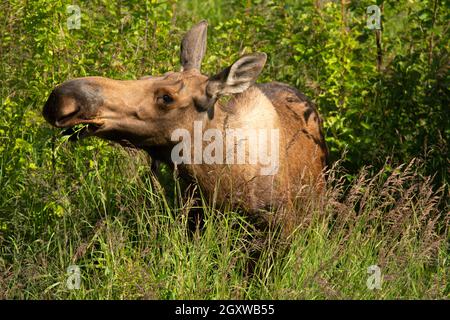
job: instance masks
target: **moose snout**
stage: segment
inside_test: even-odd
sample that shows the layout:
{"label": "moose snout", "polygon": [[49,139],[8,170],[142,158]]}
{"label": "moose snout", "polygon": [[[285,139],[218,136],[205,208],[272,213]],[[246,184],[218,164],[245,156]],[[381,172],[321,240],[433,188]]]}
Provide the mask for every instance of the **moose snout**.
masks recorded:
{"label": "moose snout", "polygon": [[47,122],[54,126],[56,121],[56,115],[58,99],[57,94],[53,89],[44,106],[42,113],[43,116]]}
{"label": "moose snout", "polygon": [[85,119],[89,119],[90,115],[94,114],[95,110],[102,101],[100,91],[97,85],[87,78],[81,79],[70,80],[58,86],[52,91],[43,108],[42,114],[48,123],[56,127],[66,127],[71,125],[75,122]]}
{"label": "moose snout", "polygon": [[76,115],[80,110],[80,106],[74,98],[69,96],[63,96],[59,90],[55,88],[51,93],[43,109],[43,115],[46,120],[52,125],[56,127],[64,126],[64,123],[76,116]]}

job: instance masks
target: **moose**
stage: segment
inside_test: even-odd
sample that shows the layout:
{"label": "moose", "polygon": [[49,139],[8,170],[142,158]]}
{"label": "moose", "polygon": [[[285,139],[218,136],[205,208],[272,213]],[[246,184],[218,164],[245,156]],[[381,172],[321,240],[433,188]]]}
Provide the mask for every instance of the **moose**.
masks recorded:
{"label": "moose", "polygon": [[[183,37],[180,50],[181,68],[180,72],[168,72],[161,76],[146,76],[136,80],[117,80],[101,77],[86,77],[69,80],[57,86],[51,93],[43,109],[43,115],[50,124],[58,128],[70,129],[80,125],[85,125],[77,138],[94,136],[147,151],[153,162],[163,162],[176,171],[180,178],[188,183],[197,185],[206,197],[220,204],[229,204],[241,208],[251,216],[278,208],[289,208],[306,188],[312,194],[320,194],[324,188],[324,171],[327,159],[327,149],[322,130],[322,120],[315,106],[306,96],[287,84],[275,82],[257,84],[256,81],[266,62],[267,56],[264,52],[245,55],[212,77],[201,73],[201,63],[206,51],[207,21],[201,21],[190,29]],[[278,153],[275,169],[268,173],[262,171],[264,164],[257,161],[216,163],[209,161],[180,161],[174,158],[174,147],[180,146],[181,136],[174,138],[174,131],[179,130],[194,134],[195,129],[204,132],[211,130],[225,138],[218,140],[216,146],[223,147],[234,129],[246,132],[268,130],[275,132],[276,143],[266,148]],[[234,140],[231,144],[238,145],[244,143],[243,152],[244,158],[249,156],[254,141],[270,142],[269,135],[262,135],[257,139],[243,138]],[[196,145],[205,146],[206,142],[204,137],[181,151],[181,159]],[[281,225],[289,231],[289,214],[281,220]],[[294,210],[284,210],[294,216]]]}

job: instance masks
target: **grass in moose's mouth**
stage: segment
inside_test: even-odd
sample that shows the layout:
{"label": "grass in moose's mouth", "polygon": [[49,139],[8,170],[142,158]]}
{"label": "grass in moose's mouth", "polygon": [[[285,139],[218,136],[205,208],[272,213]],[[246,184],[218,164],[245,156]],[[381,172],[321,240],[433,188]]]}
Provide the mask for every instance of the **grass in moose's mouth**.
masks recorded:
{"label": "grass in moose's mouth", "polygon": [[[300,226],[291,238],[291,246],[274,260],[269,258],[277,249],[277,244],[271,243],[264,249],[253,277],[247,277],[245,271],[248,255],[250,226],[244,217],[232,211],[207,208],[204,231],[189,235],[186,214],[192,204],[190,200],[180,200],[176,186],[170,197],[164,195],[159,185],[152,183],[145,155],[140,152],[133,154],[133,162],[125,152],[109,148],[108,168],[103,161],[104,156],[96,156],[83,166],[70,148],[62,148],[57,156],[64,157],[64,175],[57,173],[55,185],[48,185],[42,172],[26,180],[24,187],[29,188],[39,182],[39,190],[25,199],[16,198],[2,207],[12,212],[1,233],[0,284],[0,298],[57,299],[104,299],[121,298],[132,299],[208,299],[225,298],[263,299],[394,298],[448,298],[449,261],[448,256],[448,215],[438,207],[443,199],[442,190],[433,193],[429,179],[418,176],[415,163],[372,176],[364,169],[348,188],[338,176],[342,175],[336,167],[330,173],[330,187],[320,204],[304,203],[298,209],[302,215]],[[368,290],[368,268],[376,264],[381,270],[381,289]],[[67,268],[72,265],[80,267],[81,281],[79,290],[69,290]]]}
{"label": "grass in moose's mouth", "polygon": [[84,136],[89,132],[89,129],[94,125],[81,123],[72,127],[63,129],[61,132],[62,138],[63,140],[67,140],[74,141],[78,140]]}

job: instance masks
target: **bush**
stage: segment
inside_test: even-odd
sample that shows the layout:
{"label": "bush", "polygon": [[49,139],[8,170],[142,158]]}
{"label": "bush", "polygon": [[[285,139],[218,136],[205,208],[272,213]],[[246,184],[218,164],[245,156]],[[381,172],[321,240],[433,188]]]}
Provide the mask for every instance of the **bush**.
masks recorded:
{"label": "bush", "polygon": [[[448,296],[448,243],[448,156],[449,124],[448,29],[449,13],[444,0],[376,1],[382,9],[381,51],[377,51],[375,32],[366,27],[366,9],[373,1],[214,1],[91,1],[79,4],[82,15],[80,29],[68,30],[67,1],[35,1],[14,0],[0,3],[0,187],[0,298],[319,298],[342,297],[365,298],[440,298]],[[178,67],[180,39],[184,31],[204,17],[209,21],[208,47],[203,66],[204,73],[212,75],[244,53],[263,50],[269,57],[260,81],[282,81],[296,86],[316,103],[325,121],[325,135],[331,151],[332,163],[341,158],[339,174],[331,175],[329,192],[322,207],[305,212],[305,222],[293,237],[291,249],[271,266],[259,265],[261,278],[247,279],[243,273],[248,224],[241,215],[225,210],[211,209],[204,232],[191,241],[187,237],[183,213],[189,206],[152,189],[146,157],[140,152],[137,157],[98,139],[89,139],[70,146],[41,117],[42,108],[53,86],[70,78],[97,75],[120,79],[133,79],[146,74],[160,74]],[[380,264],[387,281],[382,291],[367,291],[365,284],[369,264]],[[83,291],[69,291],[64,287],[67,266],[73,263],[81,264],[83,272]],[[421,165],[402,166],[416,158],[421,158]],[[382,56],[382,63],[377,65],[377,55]]]}

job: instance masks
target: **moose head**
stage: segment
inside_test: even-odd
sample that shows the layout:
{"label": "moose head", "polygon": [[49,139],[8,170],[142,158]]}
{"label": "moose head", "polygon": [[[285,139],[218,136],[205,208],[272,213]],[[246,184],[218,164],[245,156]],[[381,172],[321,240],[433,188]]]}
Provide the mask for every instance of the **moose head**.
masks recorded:
{"label": "moose head", "polygon": [[57,128],[71,128],[79,124],[86,124],[82,132],[76,137],[96,136],[114,141],[126,141],[139,148],[170,145],[171,141],[171,133],[178,128],[191,128],[194,121],[206,116],[220,96],[243,92],[253,84],[260,73],[266,61],[266,54],[258,53],[244,56],[218,74],[209,77],[200,73],[201,65],[206,49],[207,22],[203,21],[196,25],[184,36],[181,46],[181,72],[169,72],[161,76],[147,76],[137,80],[116,80],[100,77],[87,77],[66,81],[53,90],[43,110],[43,115],[48,122]]}

